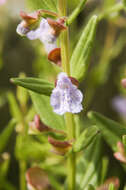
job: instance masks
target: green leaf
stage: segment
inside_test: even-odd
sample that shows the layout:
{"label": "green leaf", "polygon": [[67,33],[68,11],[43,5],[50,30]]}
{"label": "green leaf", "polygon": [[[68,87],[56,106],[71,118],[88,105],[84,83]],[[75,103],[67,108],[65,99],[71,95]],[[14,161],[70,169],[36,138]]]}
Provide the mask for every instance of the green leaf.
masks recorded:
{"label": "green leaf", "polygon": [[123,135],[122,140],[126,151],[126,135]]}
{"label": "green leaf", "polygon": [[110,184],[108,190],[115,190],[114,184]]}
{"label": "green leaf", "polygon": [[103,157],[102,159],[102,163],[101,176],[101,181],[100,179],[101,183],[102,184],[103,184],[105,180],[107,173],[108,169],[109,159],[107,157]]}
{"label": "green leaf", "polygon": [[31,160],[35,160],[35,161],[39,159],[40,160],[41,160],[46,157],[48,156],[50,148],[49,144],[45,143],[40,143],[33,139],[32,136],[30,136],[18,135],[16,139],[15,154],[17,159],[21,160],[25,160],[27,161]]}
{"label": "green leaf", "polygon": [[49,96],[51,93],[54,87],[54,85],[45,80],[36,78],[32,78],[29,77],[25,78],[12,78],[11,81],[12,82],[17,85],[21,86],[32,91],[42,94],[47,95]]}
{"label": "green leaf", "polygon": [[56,8],[57,2],[57,0],[26,0],[28,7],[33,10],[40,9],[44,9],[52,11],[56,11],[55,12],[57,11],[57,6]]}
{"label": "green leaf", "polygon": [[16,124],[16,123],[15,119],[12,119],[2,132],[0,135],[0,153],[3,152],[8,142],[9,138],[13,131]]}
{"label": "green leaf", "polygon": [[54,113],[52,108],[50,104],[50,99],[49,97],[44,95],[40,95],[36,93],[32,92],[30,92],[31,97],[36,111],[40,116],[41,119],[46,125],[55,129],[64,130],[65,128],[65,126],[64,117],[56,114]]}
{"label": "green leaf", "polygon": [[102,154],[101,156],[102,146],[101,135],[99,134],[93,142],[93,143],[89,145],[89,146],[84,152],[79,161],[77,165],[77,185],[76,189],[81,190],[83,190],[88,187],[89,183],[90,184],[94,186],[96,186],[100,185],[97,183],[99,183],[101,168],[101,164]]}
{"label": "green leaf", "polygon": [[[19,86],[18,87],[16,92],[16,96],[19,102],[21,107],[24,108],[26,108],[27,103],[28,99],[28,91],[25,89]],[[21,78],[25,78],[26,77],[24,73],[20,73],[19,77]]]}
{"label": "green leaf", "polygon": [[88,115],[89,118],[94,122],[101,132],[104,138],[114,151],[116,151],[116,146],[118,141],[121,141],[122,137],[122,136],[126,134],[126,130],[125,127],[114,121],[105,117],[102,115],[96,112],[89,112]]}
{"label": "green leaf", "polygon": [[55,190],[63,190],[63,188],[56,178],[57,177],[52,176],[54,175],[54,171],[53,174],[51,173],[52,174],[48,173],[49,180],[52,186]]}
{"label": "green leaf", "polygon": [[22,122],[23,118],[22,113],[20,109],[18,104],[17,104],[15,96],[14,97],[13,93],[10,92],[7,94],[9,103],[10,112],[13,118],[14,117],[18,122]]}
{"label": "green leaf", "polygon": [[70,25],[76,18],[82,10],[84,8],[85,4],[87,1],[88,0],[80,0],[79,4],[78,5],[68,18],[67,21],[67,25]]}
{"label": "green leaf", "polygon": [[97,127],[96,126],[92,126],[87,128],[86,128],[79,137],[76,141],[73,147],[73,151],[76,152],[78,152],[88,147],[89,144],[91,143],[98,133],[99,132]]}
{"label": "green leaf", "polygon": [[6,180],[4,181],[3,182],[3,187],[2,185],[1,189],[12,190],[17,190],[15,186],[10,183],[10,182]]}
{"label": "green leaf", "polygon": [[88,185],[88,187],[84,190],[95,190],[95,189],[92,185]]}
{"label": "green leaf", "polygon": [[89,21],[86,27],[83,31],[79,41],[76,46],[73,53],[70,61],[71,71],[71,76],[74,77],[79,80],[83,79],[85,75],[88,68],[89,62],[90,61],[89,59],[91,55],[91,53],[93,46],[95,38],[97,24],[98,18],[97,20],[97,16],[93,16]]}
{"label": "green leaf", "polygon": [[123,2],[123,4],[126,10],[126,0],[122,0]]}
{"label": "green leaf", "polygon": [[10,155],[6,152],[5,152],[0,156],[2,157],[2,161],[0,165],[0,185],[2,183],[4,179],[6,179],[9,168],[10,162]]}

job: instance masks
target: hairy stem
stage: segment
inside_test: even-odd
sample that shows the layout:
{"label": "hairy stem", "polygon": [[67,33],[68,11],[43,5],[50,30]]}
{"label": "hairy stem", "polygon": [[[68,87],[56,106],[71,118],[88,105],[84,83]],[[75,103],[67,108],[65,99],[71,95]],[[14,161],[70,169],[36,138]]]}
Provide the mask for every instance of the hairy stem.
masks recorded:
{"label": "hairy stem", "polygon": [[[67,73],[69,77],[70,73],[70,69],[69,56],[69,31],[67,27],[67,30],[63,32],[62,32],[60,40],[61,49],[62,67],[63,71]],[[75,190],[75,185],[76,167],[76,156],[73,152],[69,154],[68,159],[68,175],[67,179],[68,185],[68,190]],[[67,130],[67,134],[68,140],[72,140],[75,139],[75,129],[74,118],[73,114],[69,113],[66,113],[65,115],[65,119]],[[59,0],[59,10],[60,16],[67,16],[67,0]]]}

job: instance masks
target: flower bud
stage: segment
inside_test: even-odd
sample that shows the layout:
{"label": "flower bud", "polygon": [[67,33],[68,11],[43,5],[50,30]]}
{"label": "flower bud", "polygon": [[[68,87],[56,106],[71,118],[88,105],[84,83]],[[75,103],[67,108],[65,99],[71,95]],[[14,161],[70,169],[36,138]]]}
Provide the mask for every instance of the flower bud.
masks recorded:
{"label": "flower bud", "polygon": [[50,151],[56,154],[64,156],[62,155],[64,155],[68,152],[72,145],[71,143],[67,141],[63,141],[57,140],[49,136],[48,138],[48,142],[52,145],[53,149]]}
{"label": "flower bud", "polygon": [[27,185],[29,190],[49,190],[49,189],[51,190],[51,186],[49,182],[48,176],[47,175],[41,168],[37,167],[32,167],[34,168],[29,168],[26,173],[26,177]]}

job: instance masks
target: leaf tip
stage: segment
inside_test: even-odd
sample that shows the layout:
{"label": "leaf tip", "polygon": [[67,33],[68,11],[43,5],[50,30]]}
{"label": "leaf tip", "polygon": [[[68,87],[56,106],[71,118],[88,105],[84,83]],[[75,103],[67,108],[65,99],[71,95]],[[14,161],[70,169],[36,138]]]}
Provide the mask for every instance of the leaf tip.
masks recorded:
{"label": "leaf tip", "polygon": [[13,83],[14,83],[14,78],[10,78],[10,82]]}
{"label": "leaf tip", "polygon": [[93,114],[93,112],[91,111],[89,112],[88,112],[87,116],[90,118],[92,118]]}

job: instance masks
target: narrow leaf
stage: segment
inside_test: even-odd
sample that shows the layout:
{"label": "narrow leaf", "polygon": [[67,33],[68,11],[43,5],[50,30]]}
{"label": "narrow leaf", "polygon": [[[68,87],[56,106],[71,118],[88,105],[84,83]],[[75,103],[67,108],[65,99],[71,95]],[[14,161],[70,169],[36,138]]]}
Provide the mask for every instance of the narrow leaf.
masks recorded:
{"label": "narrow leaf", "polygon": [[79,80],[83,79],[83,78],[85,75],[88,68],[89,62],[89,60],[93,46],[93,45],[95,38],[97,24],[98,18],[97,20],[97,16],[93,16],[89,21],[86,27],[83,31],[79,41],[76,46],[72,56],[71,59],[70,63],[71,69],[71,73],[72,77],[74,77]]}
{"label": "narrow leaf", "polygon": [[76,141],[73,147],[73,151],[76,152],[78,152],[88,147],[89,144],[91,143],[98,133],[99,132],[97,127],[95,126],[90,127],[86,128]]}
{"label": "narrow leaf", "polygon": [[95,188],[91,185],[87,185],[89,186],[85,189],[88,190],[95,190]]}
{"label": "narrow leaf", "polygon": [[3,152],[8,142],[9,138],[13,131],[16,123],[17,122],[13,119],[12,119],[2,132],[0,135],[0,153]]}
{"label": "narrow leaf", "polygon": [[17,85],[21,86],[32,91],[42,94],[47,95],[49,96],[51,93],[54,87],[54,85],[50,83],[49,82],[42,79],[34,78],[30,78],[31,77],[27,78],[12,78],[11,81],[12,82]]}
{"label": "narrow leaf", "polygon": [[18,135],[16,140],[15,153],[17,159],[22,160],[36,160],[44,158],[48,155],[50,148],[50,146],[46,143],[47,144],[42,144],[31,138],[33,137],[29,136]]}
{"label": "narrow leaf", "polygon": [[14,117],[18,122],[22,122],[23,118],[21,117],[23,117],[22,114],[22,113],[18,104],[17,104],[15,96],[14,97],[13,93],[9,92],[8,94],[8,98],[10,110],[10,112],[13,118]]}
{"label": "narrow leaf", "polygon": [[100,178],[101,166],[101,158],[102,160],[101,152],[102,148],[101,135],[99,134],[93,142],[94,143],[90,144],[88,148],[84,151],[83,155],[80,159],[77,166],[77,189],[79,190],[83,190],[88,187],[89,183],[90,184],[94,186],[97,186]]}
{"label": "narrow leaf", "polygon": [[2,183],[4,179],[6,179],[9,168],[10,162],[10,155],[6,152],[5,152],[0,156],[2,157],[2,161],[0,165],[0,172],[1,170],[0,175],[0,183]]}
{"label": "narrow leaf", "polygon": [[123,2],[123,4],[126,10],[126,0],[122,0]]}
{"label": "narrow leaf", "polygon": [[111,184],[110,183],[109,188],[108,190],[115,190],[115,188],[113,184]]}
{"label": "narrow leaf", "polygon": [[40,95],[36,93],[32,92],[30,92],[31,97],[36,111],[40,116],[40,117],[43,122],[44,123],[48,126],[53,128],[61,130],[65,129],[65,125],[64,118],[63,116],[60,116],[54,113],[52,108],[50,104],[50,99],[49,97],[44,95]]}
{"label": "narrow leaf", "polygon": [[116,150],[116,146],[118,141],[121,141],[122,137],[122,136],[126,134],[126,130],[123,126],[116,122],[107,118],[100,114],[95,112],[89,112],[88,115],[89,118],[94,122],[101,132],[103,136],[107,142],[115,152]]}
{"label": "narrow leaf", "polygon": [[80,0],[79,4],[78,5],[68,18],[67,21],[67,25],[70,25],[76,18],[82,10],[84,8],[85,4],[87,1],[88,0]]}

